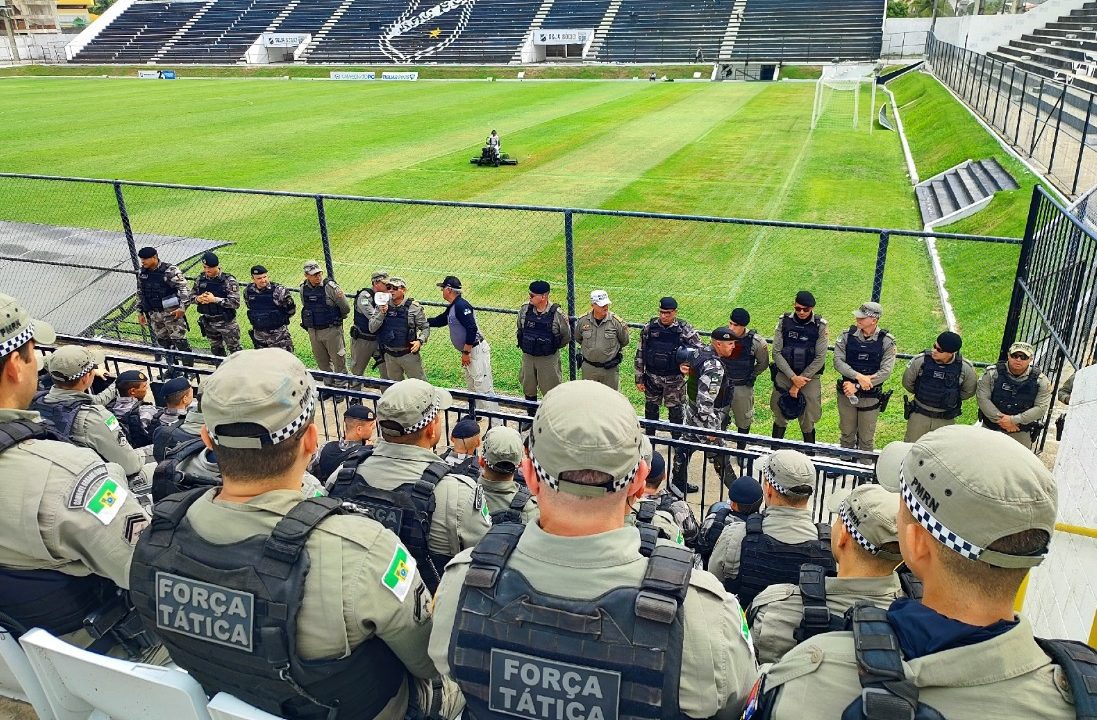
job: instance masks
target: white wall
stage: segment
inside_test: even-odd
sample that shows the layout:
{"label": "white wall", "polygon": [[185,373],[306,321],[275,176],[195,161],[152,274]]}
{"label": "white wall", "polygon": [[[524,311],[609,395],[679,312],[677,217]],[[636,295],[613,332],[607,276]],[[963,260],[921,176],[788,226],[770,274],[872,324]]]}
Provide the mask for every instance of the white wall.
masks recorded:
{"label": "white wall", "polygon": [[[1032,571],[1022,612],[1032,621],[1038,636],[1086,641],[1097,618],[1097,539],[1058,531],[1053,540],[1049,556],[1042,565]],[[1097,529],[1097,365],[1079,371],[1076,377],[1063,438],[1059,448],[1054,472],[1058,485],[1059,523]]]}
{"label": "white wall", "polygon": [[[16,41],[21,62],[33,61],[43,63],[56,63],[65,62],[65,46],[77,36],[72,33],[67,34],[57,33],[35,33],[28,35],[16,35]],[[11,50],[8,39],[0,30],[0,63],[12,62]]]}
{"label": "white wall", "polygon": [[881,57],[888,58],[914,58],[922,56],[924,53],[928,31],[932,22],[930,18],[888,18],[884,20],[883,31],[883,40]]}

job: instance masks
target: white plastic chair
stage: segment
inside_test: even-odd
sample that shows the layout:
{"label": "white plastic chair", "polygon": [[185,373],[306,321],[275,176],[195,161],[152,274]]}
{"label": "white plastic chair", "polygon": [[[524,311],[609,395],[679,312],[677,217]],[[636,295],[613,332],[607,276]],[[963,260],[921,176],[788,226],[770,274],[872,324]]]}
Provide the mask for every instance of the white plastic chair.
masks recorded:
{"label": "white plastic chair", "polygon": [[207,699],[199,683],[181,670],[121,660],[95,654],[71,645],[40,629],[34,629],[21,637],[20,642],[41,684],[54,716],[58,720],[149,720],[153,718],[170,718],[174,720],[210,720],[206,709]]}
{"label": "white plastic chair", "polygon": [[209,716],[214,720],[283,720],[278,716],[268,713],[245,702],[226,692],[219,692],[208,705]]}
{"label": "white plastic chair", "polygon": [[0,696],[30,703],[40,720],[54,720],[54,715],[47,701],[42,687],[34,673],[25,653],[15,638],[7,629],[0,627]]}

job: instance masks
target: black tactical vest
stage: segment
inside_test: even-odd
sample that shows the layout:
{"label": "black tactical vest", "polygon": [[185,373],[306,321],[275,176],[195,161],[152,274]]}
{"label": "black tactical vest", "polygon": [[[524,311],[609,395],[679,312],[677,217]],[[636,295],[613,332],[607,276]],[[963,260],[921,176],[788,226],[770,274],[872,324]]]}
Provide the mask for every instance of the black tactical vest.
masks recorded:
{"label": "black tactical vest", "polygon": [[44,421],[59,437],[64,442],[72,442],[73,429],[81,409],[91,404],[90,395],[85,400],[79,397],[67,398],[60,402],[46,402],[45,398],[49,391],[40,391],[33,398],[30,409],[39,413]]}
{"label": "black tactical vest", "polygon": [[942,418],[955,418],[961,414],[960,388],[963,364],[960,354],[956,353],[952,362],[945,365],[939,364],[933,359],[930,351],[924,351],[924,363],[915,382],[915,399],[923,406],[943,409]]}
{"label": "black tactical vest", "polygon": [[[85,618],[115,595],[117,588],[110,580],[94,575],[80,577],[53,570],[19,570],[0,567],[0,623],[17,637],[34,627],[40,627],[55,635],[63,635],[81,629]],[[0,454],[25,441],[33,439],[62,440],[47,425],[26,421],[0,422]]]}
{"label": "black tactical vest", "polygon": [[379,342],[383,347],[400,350],[406,349],[410,344],[411,335],[408,327],[409,317],[409,308],[413,299],[408,298],[399,306],[390,305],[377,336]]}
{"label": "black tactical vest", "polygon": [[680,371],[676,357],[677,351],[681,344],[682,329],[679,323],[675,322],[669,327],[662,325],[657,318],[652,318],[649,322],[643,348],[645,368],[647,374],[658,376],[680,376]]}
{"label": "black tactical vest", "polygon": [[753,351],[754,338],[756,334],[754,330],[748,330],[743,337],[736,340],[737,355],[727,358],[720,358],[725,368],[725,377],[729,385],[733,386],[754,385],[754,373],[755,357]]}
{"label": "black tactical vest", "polygon": [[254,330],[269,331],[284,327],[288,324],[289,318],[283,308],[279,307],[275,301],[273,283],[265,290],[260,290],[253,284],[249,284],[245,290],[245,296],[247,307],[247,316]]}
{"label": "black tactical vest", "polygon": [[991,401],[998,410],[1004,414],[1012,416],[1034,408],[1039,388],[1040,369],[1034,365],[1030,366],[1029,375],[1023,379],[1016,379],[1009,372],[1007,364],[1003,363],[996,366],[997,373],[991,394]]}
{"label": "black tactical vest", "polygon": [[847,333],[846,340],[846,362],[852,369],[861,374],[871,376],[878,372],[882,363],[884,338],[888,331],[884,329],[879,329],[875,341],[864,340],[857,335],[857,326],[851,326]]}
{"label": "black tactical vest", "polygon": [[466,699],[466,714],[475,720],[502,719],[513,716],[557,720],[564,718],[681,718],[678,693],[683,648],[682,610],[692,568],[692,554],[684,548],[660,546],[651,555],[641,587],[619,587],[591,601],[573,600],[535,590],[522,574],[506,566],[524,528],[513,523],[493,527],[475,548],[462,590],[449,649],[449,663]]}
{"label": "black tactical vest", "polygon": [[356,443],[345,443],[341,441],[332,441],[327,443],[322,447],[316,462],[312,470],[313,475],[319,479],[322,484],[326,484],[327,479],[341,466],[349,460],[354,460],[356,465],[372,454],[373,446]]}
{"label": "black tactical vest", "polygon": [[167,282],[165,275],[166,265],[161,262],[155,269],[151,270],[143,268],[139,271],[139,283],[143,308],[148,311],[164,311],[164,300],[168,298],[177,298],[177,290]]}
{"label": "black tactical vest", "polygon": [[515,523],[522,524],[522,512],[532,496],[528,488],[524,485],[519,485],[517,490],[509,505],[506,509],[494,511],[490,514],[493,525],[507,523]]}
{"label": "black tactical vest", "polygon": [[433,462],[426,468],[418,481],[402,485],[391,491],[382,490],[371,486],[358,472],[359,466],[366,458],[351,458],[340,469],[336,481],[329,490],[329,496],[350,501],[362,512],[386,527],[398,536],[418,563],[424,583],[433,594],[436,589],[445,566],[451,558],[437,555],[429,549],[429,531],[436,505],[435,490],[442,478],[451,472],[449,466],[441,461]]}
{"label": "black tactical vest", "polygon": [[331,279],[325,279],[318,287],[307,281],[301,284],[302,308],[302,326],[307,329],[323,329],[341,324],[342,318],[337,308],[328,302],[326,289]]}
{"label": "black tactical vest", "polygon": [[158,462],[164,461],[172,450],[182,444],[200,437],[182,429],[183,419],[181,418],[179,423],[170,426],[162,425],[156,428],[153,433],[153,457]]}
{"label": "black tactical vest", "polygon": [[151,435],[142,418],[140,412],[143,403],[137,402],[128,410],[120,414],[112,407],[107,408],[114,413],[131,446],[138,449],[151,445],[153,441]]}
{"label": "black tactical vest", "polygon": [[309,534],[327,517],[345,512],[339,501],[331,498],[306,498],[278,523],[270,534],[224,545],[209,543],[191,527],[185,513],[207,491],[201,488],[156,503],[152,525],[143,532],[135,550],[130,573],[131,595],[147,627],[156,628],[173,660],[190,673],[210,695],[224,690],[263,710],[287,718],[372,718],[400,691],[406,675],[405,667],[379,637],[366,641],[343,660],[303,661],[297,651],[297,622],[311,559],[305,546]]}
{"label": "black tactical vest", "polygon": [[[195,290],[196,296],[210,291],[215,297],[224,299],[230,297],[227,288],[227,280],[229,276],[222,272],[216,278],[210,278],[204,274],[196,281]],[[231,320],[236,318],[236,310],[221,304],[216,303],[198,304],[197,307],[199,314],[209,317]]]}
{"label": "black tactical vest", "polygon": [[781,334],[783,342],[781,353],[792,369],[798,376],[816,359],[816,346],[820,333],[819,318],[813,315],[810,321],[802,324],[786,312],[782,317],[781,326]]}
{"label": "black tactical vest", "polygon": [[532,356],[549,356],[558,350],[560,346],[553,330],[554,322],[559,305],[552,303],[545,313],[538,314],[529,303],[524,307],[518,337],[518,346],[523,352]]}
{"label": "black tactical vest", "polygon": [[[687,396],[691,402],[696,402],[698,381],[706,365],[714,360],[722,365],[724,361],[708,346],[698,352],[690,364],[691,373],[687,381]],[[721,380],[721,384],[716,394],[714,407],[721,408],[729,406],[732,399],[732,386],[725,369]]]}
{"label": "black tactical vest", "polygon": [[201,437],[180,443],[169,450],[162,461],[157,464],[152,478],[152,496],[154,502],[158,502],[167,496],[200,487],[206,488],[222,484],[218,482],[212,484],[208,478],[180,472],[179,466],[198,455],[206,448]]}
{"label": "black tactical vest", "polygon": [[[353,325],[355,339],[376,340],[377,336],[370,332],[369,327],[369,318],[358,309],[357,299],[354,306]],[[374,296],[374,290],[370,287],[359,289],[358,299],[361,299],[362,295],[366,295],[372,299]]]}
{"label": "black tactical vest", "polygon": [[740,548],[740,564],[738,577],[724,581],[726,589],[737,596],[741,606],[748,607],[757,595],[771,585],[783,583],[794,583],[798,582],[801,565],[808,563],[823,566],[828,577],[836,575],[836,567],[830,547],[830,526],[822,523],[817,524],[817,540],[791,544],[782,543],[762,531],[763,515],[755,514],[746,519],[746,534]]}

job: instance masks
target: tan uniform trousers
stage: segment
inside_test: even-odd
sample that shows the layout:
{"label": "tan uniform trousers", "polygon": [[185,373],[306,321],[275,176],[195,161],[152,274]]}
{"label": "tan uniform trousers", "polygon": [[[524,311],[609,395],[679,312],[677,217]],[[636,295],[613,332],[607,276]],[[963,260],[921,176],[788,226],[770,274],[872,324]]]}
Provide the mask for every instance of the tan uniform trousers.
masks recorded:
{"label": "tan uniform trousers", "polygon": [[341,373],[345,374],[347,369],[345,360],[346,356],[345,343],[342,324],[323,329],[311,328],[307,330],[311,346],[318,369],[322,371]]}
{"label": "tan uniform trousers", "polygon": [[[802,433],[808,433],[813,432],[816,424],[821,417],[822,412],[821,403],[821,379],[815,376],[800,391],[806,401],[806,408],[798,419]],[[781,392],[777,389],[786,390],[791,387],[790,381],[782,375],[778,375],[777,385],[771,394],[770,406],[774,417],[774,425],[778,427],[787,427],[789,421],[781,414],[778,403]]]}
{"label": "tan uniform trousers", "polygon": [[542,395],[563,382],[560,352],[558,351],[546,356],[534,356],[523,352],[520,370],[520,380],[525,398],[536,398],[539,390]]}
{"label": "tan uniform trousers", "polygon": [[956,418],[931,418],[921,413],[915,411],[908,420],[904,441],[912,443],[917,441],[924,435],[939,428],[949,426],[956,423]]}
{"label": "tan uniform trousers", "polygon": [[585,361],[581,367],[581,379],[602,383],[615,391],[619,391],[620,381],[619,365],[612,368],[602,368],[596,367]]}
{"label": "tan uniform trousers", "polygon": [[837,401],[840,431],[840,447],[870,451],[874,449],[874,440],[877,423],[880,412],[878,399],[861,398],[857,406],[852,405],[844,395],[839,395]]}

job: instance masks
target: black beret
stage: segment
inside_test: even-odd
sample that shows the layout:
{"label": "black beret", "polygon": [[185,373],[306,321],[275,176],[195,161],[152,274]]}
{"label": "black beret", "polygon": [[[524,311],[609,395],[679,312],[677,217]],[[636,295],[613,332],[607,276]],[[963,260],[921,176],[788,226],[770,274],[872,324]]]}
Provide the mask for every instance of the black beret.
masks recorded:
{"label": "black beret", "polygon": [[761,500],[763,493],[760,483],[754,478],[749,476],[742,476],[734,480],[730,487],[729,496],[730,500],[741,505],[751,505]]}
{"label": "black beret", "polygon": [[936,342],[941,351],[953,353],[958,352],[962,346],[962,340],[961,336],[953,332],[947,331],[939,335]]}
{"label": "black beret", "polygon": [[730,321],[738,325],[745,326],[749,324],[750,320],[750,314],[745,308],[734,308],[729,317]]}
{"label": "black beret", "polygon": [[251,275],[257,275],[268,274],[268,269],[261,265],[253,265],[250,271]]}
{"label": "black beret", "polygon": [[116,381],[119,384],[136,384],[147,381],[148,377],[140,370],[126,370],[119,374]]}
{"label": "black beret", "polygon": [[677,301],[672,297],[667,296],[660,299],[660,310],[674,310],[678,308]]}
{"label": "black beret", "polygon": [[185,377],[174,377],[164,383],[161,390],[162,396],[166,399],[171,396],[181,392],[191,387],[189,380]]}
{"label": "black beret", "polygon": [[653,450],[647,482],[653,485],[662,479],[666,471],[666,465],[663,456],[657,451]]}
{"label": "black beret", "polygon": [[811,292],[804,290],[798,292],[795,298],[795,302],[800,305],[813,308],[816,306],[816,300],[814,296]]}
{"label": "black beret", "polygon": [[729,328],[722,326],[714,329],[711,334],[711,339],[719,341],[731,341],[735,339]]}
{"label": "black beret", "polygon": [[344,413],[344,417],[367,421],[375,419],[376,415],[373,409],[365,404],[358,403],[350,405]]}
{"label": "black beret", "polygon": [[529,288],[529,292],[536,294],[544,294],[550,292],[550,286],[548,282],[541,280],[537,280],[530,283]]}
{"label": "black beret", "polygon": [[208,267],[219,267],[219,258],[213,251],[208,251],[203,254],[202,259],[203,264]]}
{"label": "black beret", "polygon": [[480,434],[480,428],[477,422],[472,417],[466,416],[457,422],[453,427],[451,433],[451,437],[458,439],[466,439],[474,437]]}
{"label": "black beret", "polygon": [[142,248],[138,252],[138,257],[142,259],[149,259],[157,256],[158,254],[156,249],[152,247],[147,246]]}

